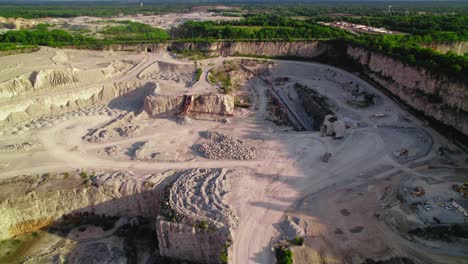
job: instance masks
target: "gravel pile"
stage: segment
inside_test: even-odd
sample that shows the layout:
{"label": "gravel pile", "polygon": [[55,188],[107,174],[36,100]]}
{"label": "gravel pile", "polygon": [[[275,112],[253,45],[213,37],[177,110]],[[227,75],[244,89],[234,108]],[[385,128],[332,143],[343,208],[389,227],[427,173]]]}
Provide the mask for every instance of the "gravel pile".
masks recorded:
{"label": "gravel pile", "polygon": [[156,143],[151,141],[148,141],[144,143],[137,148],[134,153],[134,158],[140,160],[154,160],[158,154],[159,153],[155,151],[156,147]]}
{"label": "gravel pile", "polygon": [[204,131],[201,136],[205,138],[210,140],[210,142],[203,143],[197,146],[197,149],[203,157],[210,159],[224,159],[247,160],[254,159],[256,156],[256,148],[250,145],[244,141],[240,139],[230,136],[220,132],[214,131]]}

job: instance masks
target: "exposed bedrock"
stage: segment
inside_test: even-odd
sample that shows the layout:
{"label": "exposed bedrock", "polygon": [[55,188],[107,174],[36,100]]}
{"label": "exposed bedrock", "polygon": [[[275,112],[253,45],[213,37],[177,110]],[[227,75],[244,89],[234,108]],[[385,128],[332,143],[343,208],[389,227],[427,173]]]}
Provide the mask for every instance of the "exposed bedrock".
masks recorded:
{"label": "exposed bedrock", "polygon": [[[186,109],[191,113],[226,115],[232,115],[234,111],[234,98],[232,95],[224,94],[209,94],[205,95],[193,95],[191,100],[188,96],[169,97],[171,96],[146,96],[144,103],[144,110],[152,117],[165,114],[176,114],[182,112],[186,103],[190,106]],[[190,99],[192,103],[185,102]]]}
{"label": "exposed bedrock", "polygon": [[70,85],[74,85],[78,80],[75,73],[78,70],[71,68],[66,68],[64,69],[59,69],[39,71],[21,75],[13,79],[0,83],[0,98],[11,98],[22,94],[26,94],[48,89],[48,90],[65,86]]}
{"label": "exposed bedrock", "polygon": [[231,207],[225,202],[224,197],[230,189],[230,179],[237,174],[231,169],[194,169],[184,171],[179,177],[165,192],[165,196],[161,211],[161,215],[158,219],[156,225],[160,254],[164,256],[202,263],[222,263],[222,256],[226,254],[229,246],[232,241],[232,232],[237,228],[238,220]]}
{"label": "exposed bedrock", "polygon": [[0,182],[1,195],[0,200],[0,240],[20,234],[35,231],[59,221],[65,215],[85,212],[109,216],[141,216],[155,219],[160,210],[160,205],[164,195],[165,184],[159,184],[167,175],[171,176],[175,172],[169,172],[158,174],[152,174],[136,179],[131,172],[123,171],[108,173],[99,173],[95,176],[75,173],[65,174],[45,174],[41,176],[21,176]]}
{"label": "exposed bedrock", "polygon": [[142,82],[137,81],[133,82],[117,82],[113,84],[99,87],[94,86],[80,89],[71,89],[47,95],[28,98],[18,101],[6,102],[0,106],[0,125],[13,125],[23,121],[49,114],[54,114],[69,110],[94,104],[105,103],[110,103],[109,107],[126,110],[133,110],[141,108],[143,99],[148,95],[153,93],[156,88],[155,84],[151,82]]}
{"label": "exposed bedrock", "polygon": [[407,65],[400,61],[391,57],[359,47],[348,45],[347,50],[347,55],[363,66],[364,72],[370,79],[381,85],[387,90],[408,105],[421,112],[425,115],[457,130],[463,134],[468,136],[468,88],[466,83],[454,81],[442,76],[436,76],[426,70],[412,66]]}
{"label": "exposed bedrock", "polygon": [[329,46],[327,43],[318,41],[304,41],[296,42],[278,41],[274,42],[250,41],[220,41],[216,42],[178,42],[156,43],[130,44],[117,44],[104,47],[105,50],[123,51],[137,51],[158,52],[170,50],[197,50],[205,52],[209,55],[216,56],[248,55],[265,56],[288,56],[295,57],[314,58],[323,54],[328,50]]}
{"label": "exposed bedrock", "polygon": [[171,48],[182,50],[187,49],[193,49],[205,51],[212,55],[230,56],[235,55],[245,55],[268,56],[285,56],[311,58],[318,57],[327,51],[329,45],[323,42],[315,41],[287,42],[283,41],[273,42],[263,42],[259,41],[243,42],[229,42],[200,43],[187,43],[177,42],[172,44]]}

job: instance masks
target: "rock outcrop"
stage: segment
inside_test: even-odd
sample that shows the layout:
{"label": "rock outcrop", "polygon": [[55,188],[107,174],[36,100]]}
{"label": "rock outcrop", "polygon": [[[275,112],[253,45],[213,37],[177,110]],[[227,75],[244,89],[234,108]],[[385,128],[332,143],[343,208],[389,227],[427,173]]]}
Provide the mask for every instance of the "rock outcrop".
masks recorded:
{"label": "rock outcrop", "polygon": [[78,81],[75,72],[77,70],[70,68],[65,68],[66,69],[43,70],[45,71],[34,72],[22,75],[10,80],[0,83],[0,98],[11,98],[19,95],[26,94],[37,91],[47,89],[53,89],[61,87],[68,85],[73,85]]}
{"label": "rock outcrop", "polygon": [[85,212],[110,216],[141,216],[155,219],[159,212],[164,192],[164,184],[157,184],[167,177],[175,173],[170,171],[160,174],[152,174],[142,178],[135,178],[129,171],[107,173],[97,173],[97,176],[76,173],[56,174],[46,174],[39,176],[21,176],[0,182],[0,240],[20,234],[34,231],[60,220],[63,215],[81,213]]}
{"label": "rock outcrop", "polygon": [[[208,94],[206,95],[193,95],[191,104],[188,110],[191,113],[226,115],[232,115],[234,111],[234,98],[232,95],[224,94]],[[145,98],[144,109],[150,116],[156,116],[166,114],[176,114],[182,112],[184,109],[184,105],[187,99],[187,96],[169,97],[171,96],[149,96]]]}
{"label": "rock outcrop", "polygon": [[277,42],[269,41],[220,41],[216,42],[177,42],[155,43],[131,44],[120,44],[110,45],[103,47],[104,50],[123,51],[135,51],[158,52],[170,50],[194,50],[201,51],[210,56],[254,55],[259,56],[270,56],[314,58],[324,54],[329,48],[328,43],[317,41],[302,41],[298,42],[276,41]]}
{"label": "rock outcrop", "polygon": [[[68,111],[76,108],[88,106],[93,104],[110,103],[117,108],[121,108],[123,104],[125,106],[140,104],[144,97],[153,92],[157,87],[151,82],[146,83],[135,81],[137,82],[117,82],[111,85],[105,85],[101,87],[92,86],[77,90],[71,89],[66,91],[45,96],[41,96],[26,98],[20,101],[16,101],[2,105],[0,109],[0,120],[4,120],[4,125],[13,125],[26,120],[52,113],[56,114],[64,111]],[[120,102],[125,101],[126,103]]]}
{"label": "rock outcrop", "polygon": [[159,244],[160,254],[169,257],[203,263],[222,263],[222,257],[227,255],[227,251],[232,239],[232,232],[236,229],[238,220],[232,209],[224,200],[224,196],[229,190],[230,178],[235,176],[235,172],[228,169],[194,169],[182,172],[178,179],[166,190],[161,212],[162,216],[158,218],[156,225]]}
{"label": "rock outcrop", "polygon": [[468,88],[466,83],[454,81],[442,76],[436,76],[427,70],[413,66],[407,65],[400,61],[391,57],[359,47],[348,45],[347,50],[347,55],[363,66],[364,72],[369,78],[382,86],[392,94],[411,107],[421,112],[426,116],[434,119],[445,125],[452,127],[464,135],[468,135]]}

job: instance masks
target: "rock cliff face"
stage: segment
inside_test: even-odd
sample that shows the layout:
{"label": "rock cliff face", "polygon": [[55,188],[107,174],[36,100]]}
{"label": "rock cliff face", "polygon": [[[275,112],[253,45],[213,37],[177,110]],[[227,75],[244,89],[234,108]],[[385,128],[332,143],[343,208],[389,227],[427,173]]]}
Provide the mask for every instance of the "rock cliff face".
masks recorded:
{"label": "rock cliff face", "polygon": [[250,55],[263,56],[285,56],[309,58],[314,58],[320,56],[328,50],[329,45],[323,42],[315,41],[288,42],[284,41],[272,42],[263,42],[259,41],[245,42],[231,42],[228,41],[224,42],[176,42],[158,43],[136,44],[118,44],[105,46],[103,50],[126,51],[138,51],[157,52],[171,50],[196,50],[205,52],[207,55],[214,56]]}
{"label": "rock cliff face", "polygon": [[[192,103],[188,109],[190,113],[195,113],[225,115],[232,115],[234,110],[234,99],[233,95],[221,94],[207,95],[192,95]],[[144,109],[150,116],[157,116],[163,114],[169,114],[180,113],[183,109],[187,97],[181,96],[176,97],[162,96],[149,96],[145,98]]]}
{"label": "rock cliff face", "polygon": [[158,235],[159,249],[162,256],[210,264],[217,264],[222,263],[221,259],[221,255],[226,249],[226,245],[228,238],[225,232],[207,230],[194,227],[189,225],[170,222],[166,221],[159,217],[156,224],[156,231]]}
{"label": "rock cliff face", "polygon": [[[87,212],[109,216],[141,216],[155,219],[158,214],[163,196],[164,186],[156,184],[168,174],[159,174],[149,175],[144,179],[135,179],[130,172],[115,172],[111,173],[102,173],[86,181],[77,174],[68,176],[59,175],[25,176],[15,178],[1,182],[0,187],[2,194],[0,198],[0,240],[20,234],[34,231],[60,220],[63,215]],[[11,191],[19,188],[21,190]]]}
{"label": "rock cliff face", "polygon": [[224,197],[229,191],[231,178],[236,176],[235,171],[227,169],[195,169],[183,171],[177,180],[166,190],[161,212],[161,216],[157,220],[156,225],[160,254],[164,256],[201,263],[215,264],[222,263],[223,255],[227,256],[227,251],[232,239],[232,232],[236,229],[238,221],[236,216],[231,207],[225,202]]}
{"label": "rock cliff face", "polygon": [[388,56],[359,47],[348,45],[347,50],[347,55],[363,66],[364,72],[369,78],[381,85],[391,93],[405,103],[415,109],[421,112],[425,115],[455,129],[465,135],[468,135],[468,88],[466,83],[460,82],[456,82],[445,77],[435,76],[426,70],[407,65],[399,61]]}
{"label": "rock cliff face", "polygon": [[315,41],[293,42],[260,42],[254,41],[252,42],[224,42],[202,43],[174,43],[170,46],[179,50],[188,49],[195,49],[205,51],[212,55],[230,56],[235,55],[275,56],[285,56],[309,58],[314,58],[319,56],[328,50],[328,45],[322,42]]}
{"label": "rock cliff face", "polygon": [[122,96],[138,90],[145,91],[146,94],[151,93],[151,89],[154,91],[156,87],[154,83],[149,82],[145,83],[136,81],[137,82],[120,82],[110,85],[106,85],[99,87],[92,86],[77,90],[70,89],[64,92],[56,93],[50,95],[39,97],[26,98],[18,102],[5,103],[0,109],[0,124],[2,119],[4,125],[12,125],[36,117],[52,113],[59,113],[62,111],[67,111],[75,108],[87,106],[92,104],[107,103],[113,101]]}

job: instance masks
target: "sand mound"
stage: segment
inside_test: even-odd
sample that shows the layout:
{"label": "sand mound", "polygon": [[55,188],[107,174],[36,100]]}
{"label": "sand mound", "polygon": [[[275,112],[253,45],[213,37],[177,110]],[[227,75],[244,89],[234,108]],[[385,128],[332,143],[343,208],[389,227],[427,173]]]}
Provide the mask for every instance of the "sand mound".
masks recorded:
{"label": "sand mound", "polygon": [[254,159],[256,156],[256,148],[237,138],[215,131],[204,131],[201,136],[212,141],[198,145],[197,148],[201,155],[209,159],[226,159],[245,160]]}
{"label": "sand mound", "polygon": [[33,90],[33,86],[30,80],[30,78],[31,74],[25,74],[1,83],[0,84],[0,98],[10,98],[20,94],[27,93],[32,90]]}
{"label": "sand mound", "polygon": [[133,61],[128,61],[116,60],[109,64],[105,67],[102,69],[102,73],[106,76],[109,77],[114,75],[118,73],[122,73],[126,72],[132,68],[135,64]]}
{"label": "sand mound", "polygon": [[209,223],[215,227],[220,228],[225,227],[236,228],[238,220],[232,209],[223,199],[224,195],[229,191],[229,183],[228,178],[234,176],[234,171],[227,169],[191,169],[183,172],[170,188],[167,194],[166,200],[170,208],[177,218],[181,218],[188,222]]}
{"label": "sand mound", "polygon": [[32,118],[25,112],[13,112],[8,115],[8,116],[4,121],[7,123],[11,124],[15,124],[29,119]]}
{"label": "sand mound", "polygon": [[57,64],[63,64],[68,62],[69,60],[68,56],[62,51],[56,51],[56,52],[55,56],[52,57],[52,61],[53,61]]}
{"label": "sand mound", "polygon": [[34,89],[43,89],[59,87],[67,85],[74,84],[78,82],[78,80],[75,75],[75,69],[71,68],[64,69],[60,69],[50,70],[39,71],[35,77],[34,82]]}
{"label": "sand mound", "polygon": [[138,75],[138,78],[146,80],[159,80],[172,81],[178,83],[183,83],[186,87],[190,87],[195,81],[195,74],[196,66],[193,64],[175,64],[164,62],[158,61],[147,68]]}
{"label": "sand mound", "polygon": [[9,162],[0,162],[0,169],[3,169],[9,167],[10,163],[9,165]]}
{"label": "sand mound", "polygon": [[27,94],[37,90],[41,90],[52,89],[68,85],[76,84],[78,80],[75,75],[75,69],[71,68],[61,69],[47,70],[25,74],[22,75],[10,80],[0,83],[0,98],[10,98],[19,95],[23,94]]}

